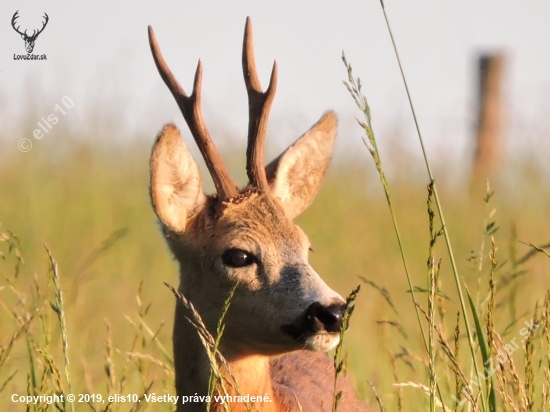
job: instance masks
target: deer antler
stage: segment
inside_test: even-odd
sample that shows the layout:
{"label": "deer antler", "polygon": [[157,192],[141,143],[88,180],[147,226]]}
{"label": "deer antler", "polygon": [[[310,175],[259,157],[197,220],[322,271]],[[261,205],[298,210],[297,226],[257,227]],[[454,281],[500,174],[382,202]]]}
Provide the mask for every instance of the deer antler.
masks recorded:
{"label": "deer antler", "polygon": [[19,31],[20,26],[15,27],[16,21],[19,16],[18,13],[18,9],[13,16],[11,22],[12,26],[16,32],[23,36],[26,36],[26,31],[24,32]]}
{"label": "deer antler", "polygon": [[33,33],[30,37],[27,33],[26,29],[24,33],[19,30],[20,26],[15,27],[16,21],[19,18],[18,11],[16,11],[12,18],[12,26],[16,32],[28,39],[34,39],[43,31],[47,24],[49,20],[49,16],[45,12],[44,14],[45,22],[44,20],[43,25],[41,29],[37,31],[37,29],[33,30]]}
{"label": "deer antler", "polygon": [[260,190],[267,191],[268,185],[264,167],[264,153],[265,139],[270,108],[273,101],[277,83],[277,62],[275,61],[273,67],[268,88],[263,92],[259,81],[254,57],[252,27],[250,18],[247,16],[243,42],[243,52],[242,59],[243,73],[248,95],[249,105],[249,121],[247,155],[247,164],[246,168],[250,183]]}
{"label": "deer antler", "polygon": [[174,97],[184,117],[211,174],[218,195],[223,199],[228,199],[238,194],[237,187],[230,177],[221,157],[213,142],[202,117],[201,100],[202,62],[199,60],[195,74],[192,94],[188,96],[183,89],[169,68],[160,51],[155,35],[151,26],[148,26],[149,43],[155,63],[160,75]]}
{"label": "deer antler", "polygon": [[49,20],[47,13],[44,13],[45,20],[43,23],[43,27],[35,33],[36,30],[33,30],[33,35],[29,37],[35,38],[36,37],[43,31],[47,24]]}

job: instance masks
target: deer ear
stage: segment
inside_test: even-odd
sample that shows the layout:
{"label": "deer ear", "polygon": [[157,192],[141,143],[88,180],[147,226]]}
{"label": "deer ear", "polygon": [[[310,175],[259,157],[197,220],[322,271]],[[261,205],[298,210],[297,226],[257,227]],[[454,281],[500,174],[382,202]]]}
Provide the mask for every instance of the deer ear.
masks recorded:
{"label": "deer ear", "polygon": [[197,165],[191,156],[176,126],[172,124],[167,124],[158,135],[152,151],[150,163],[150,196],[156,214],[163,224],[173,232],[184,232],[186,225],[189,220],[207,200],[202,188],[202,179]]}
{"label": "deer ear", "polygon": [[297,216],[309,206],[318,192],[321,182],[327,171],[337,131],[337,117],[334,112],[330,111],[325,113],[317,123],[276,159],[266,167],[266,175],[271,188],[271,193],[280,200],[285,210],[286,215],[291,219]]}

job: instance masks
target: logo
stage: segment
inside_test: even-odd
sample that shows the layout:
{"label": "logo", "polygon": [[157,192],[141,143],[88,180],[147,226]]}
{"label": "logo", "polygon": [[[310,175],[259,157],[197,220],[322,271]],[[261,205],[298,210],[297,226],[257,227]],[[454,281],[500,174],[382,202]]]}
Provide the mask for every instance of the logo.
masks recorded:
{"label": "logo", "polygon": [[[48,16],[45,12],[43,17],[45,20],[42,26],[39,30],[34,29],[32,35],[29,35],[26,28],[24,32],[20,31],[20,25],[16,26],[17,22],[16,21],[19,17],[18,11],[16,11],[13,16],[11,21],[13,29],[18,33],[19,33],[25,42],[25,46],[28,56],[32,53],[34,48],[36,39],[45,28],[49,20]],[[15,54],[14,57],[15,60]],[[44,57],[45,60],[45,54]]]}

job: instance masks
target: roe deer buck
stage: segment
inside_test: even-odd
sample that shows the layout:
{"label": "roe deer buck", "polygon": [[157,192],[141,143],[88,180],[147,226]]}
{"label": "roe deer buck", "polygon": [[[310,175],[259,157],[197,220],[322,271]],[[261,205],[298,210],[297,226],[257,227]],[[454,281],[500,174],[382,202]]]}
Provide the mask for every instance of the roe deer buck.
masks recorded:
{"label": "roe deer buck", "polygon": [[[308,263],[309,241],[303,231],[291,221],[313,201],[328,166],[337,129],[337,115],[329,111],[306,133],[265,168],[263,158],[267,121],[277,82],[277,64],[273,66],[269,87],[262,92],[255,66],[251,23],[247,17],[244,38],[242,63],[249,102],[249,121],[246,171],[251,182],[240,191],[231,179],[204,123],[201,110],[202,63],[199,59],[191,95],[187,95],[170,70],[161,54],[152,27],[148,29],[150,46],[157,69],[177,102],[206,163],[215,185],[216,195],[205,196],[200,173],[175,125],[167,124],[159,134],[152,150],[150,197],[167,243],[180,265],[180,292],[192,302],[210,332],[214,333],[224,302],[233,286],[238,283],[225,319],[225,330],[219,347],[230,368],[222,371],[236,380],[240,395],[267,396],[270,401],[253,403],[258,411],[331,411],[334,377],[332,361],[323,353],[337,346],[345,302],[341,296],[329,288]],[[205,403],[181,403],[181,396],[207,395],[210,366],[207,354],[195,329],[186,319],[187,310],[179,299],[176,304],[173,338],[178,411],[204,411]],[[347,379],[340,377],[338,389],[343,391],[339,411],[367,411],[366,406],[358,402]],[[248,410],[243,403],[231,403],[231,411]],[[223,411],[223,404],[212,402],[211,411]]]}

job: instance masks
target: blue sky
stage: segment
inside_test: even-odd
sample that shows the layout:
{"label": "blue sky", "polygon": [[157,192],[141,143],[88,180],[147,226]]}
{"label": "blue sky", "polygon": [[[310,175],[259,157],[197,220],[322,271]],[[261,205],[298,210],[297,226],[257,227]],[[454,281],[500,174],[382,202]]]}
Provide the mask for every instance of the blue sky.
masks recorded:
{"label": "blue sky", "polygon": [[[418,149],[402,83],[378,0],[320,1],[307,0],[293,1],[156,1],[40,2],[4,0],[0,5],[0,120],[5,136],[16,141],[20,136],[22,123],[32,107],[38,118],[48,115],[64,96],[69,96],[76,104],[62,120],[74,130],[101,130],[101,123],[115,125],[117,139],[131,139],[137,136],[154,136],[164,123],[174,120],[185,130],[183,119],[156,71],[148,47],[146,29],[149,24],[153,26],[166,59],[184,87],[190,89],[197,60],[201,58],[204,64],[203,97],[205,116],[214,138],[221,142],[226,134],[246,138],[247,102],[240,62],[242,36],[246,15],[251,16],[254,28],[257,62],[262,84],[266,87],[273,59],[279,62],[279,83],[271,117],[270,136],[282,145],[294,140],[328,109],[335,109],[341,118],[340,145],[356,149],[360,147],[360,130],[353,125],[353,118],[357,113],[342,83],[346,73],[340,58],[343,49],[362,82],[371,106],[375,130],[379,139],[398,134],[413,153]],[[441,150],[451,150],[459,157],[468,155],[475,107],[475,58],[480,51],[502,50],[507,56],[504,91],[508,118],[506,137],[510,147],[525,144],[525,135],[550,131],[550,1],[519,2],[503,0],[419,1],[386,1],[386,6],[402,58],[428,148],[435,155]],[[14,61],[13,54],[25,54],[24,42],[11,26],[11,17],[17,9],[22,27],[40,27],[43,12],[49,13],[50,21],[37,40],[34,53],[47,55],[47,61]]]}

